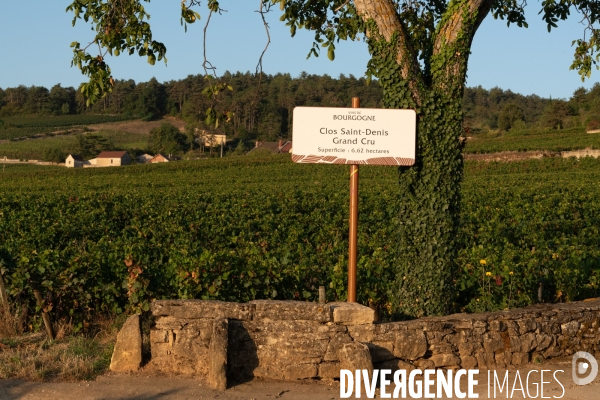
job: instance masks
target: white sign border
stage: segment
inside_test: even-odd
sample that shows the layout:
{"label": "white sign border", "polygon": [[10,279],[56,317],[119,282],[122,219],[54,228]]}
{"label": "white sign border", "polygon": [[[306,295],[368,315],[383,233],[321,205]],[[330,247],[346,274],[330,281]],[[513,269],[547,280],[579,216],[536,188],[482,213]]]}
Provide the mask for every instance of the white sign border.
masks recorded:
{"label": "white sign border", "polygon": [[[403,166],[413,166],[416,161],[416,153],[415,158],[405,157],[374,157],[364,160],[353,160],[348,158],[331,155],[311,155],[297,154],[292,151],[292,162],[297,163],[329,164],[364,165]],[[301,106],[293,108],[314,109],[333,109],[342,112],[353,111],[386,110],[395,110],[412,111],[414,115],[415,139],[415,147],[416,145],[416,111],[411,109],[392,109],[370,108],[358,108],[336,107],[311,107]],[[294,140],[296,124],[294,125],[292,140]]]}

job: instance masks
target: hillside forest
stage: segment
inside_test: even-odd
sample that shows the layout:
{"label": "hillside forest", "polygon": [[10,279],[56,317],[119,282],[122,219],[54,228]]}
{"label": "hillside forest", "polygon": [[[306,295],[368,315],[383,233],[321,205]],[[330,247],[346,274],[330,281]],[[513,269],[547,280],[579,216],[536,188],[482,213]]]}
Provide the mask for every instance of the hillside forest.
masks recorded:
{"label": "hillside forest", "polygon": [[[291,137],[292,109],[297,106],[315,106],[348,107],[352,96],[361,97],[361,107],[382,107],[382,89],[376,81],[367,86],[365,79],[342,75],[337,78],[303,73],[294,78],[287,74],[263,75],[262,79],[251,73],[226,73],[222,76],[234,90],[222,92],[219,96],[219,108],[234,113],[229,123],[220,125],[217,133],[226,133],[231,139],[270,141]],[[88,108],[81,92],[71,87],[63,87],[59,84],[49,89],[41,86],[0,88],[0,130],[10,128],[10,124],[1,119],[23,116],[51,116],[108,114],[125,118],[157,119],[167,115],[177,116],[200,129],[215,131],[214,127],[202,124],[204,112],[211,104],[211,97],[206,95],[207,82],[202,75],[191,75],[184,79],[160,83],[154,78],[147,82],[136,83],[132,80],[116,80],[112,93]],[[548,99],[533,95],[526,96],[495,87],[489,90],[479,87],[465,89],[463,102],[466,136],[473,136],[495,132],[530,129],[537,131],[556,130],[580,127],[595,129],[600,127],[600,83],[596,83],[592,89],[578,88],[569,99]]]}

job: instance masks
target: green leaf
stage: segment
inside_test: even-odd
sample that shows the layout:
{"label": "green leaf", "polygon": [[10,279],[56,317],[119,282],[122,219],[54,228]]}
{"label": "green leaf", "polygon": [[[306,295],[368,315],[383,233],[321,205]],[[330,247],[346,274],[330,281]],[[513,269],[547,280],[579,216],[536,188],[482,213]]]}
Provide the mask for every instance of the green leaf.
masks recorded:
{"label": "green leaf", "polygon": [[333,46],[331,45],[328,49],[328,56],[329,60],[333,61],[335,58],[335,54]]}

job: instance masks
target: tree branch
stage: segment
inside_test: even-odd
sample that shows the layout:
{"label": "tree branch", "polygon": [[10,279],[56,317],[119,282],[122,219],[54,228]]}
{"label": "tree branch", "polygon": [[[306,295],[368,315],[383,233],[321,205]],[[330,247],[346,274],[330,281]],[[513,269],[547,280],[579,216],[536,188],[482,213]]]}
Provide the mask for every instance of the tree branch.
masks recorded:
{"label": "tree branch", "polygon": [[[434,54],[439,53],[443,44],[451,44],[455,42],[463,28],[465,7],[460,7],[460,11],[453,7],[449,7],[448,11],[453,13],[449,16],[441,26],[436,36],[434,47]],[[491,9],[493,4],[493,0],[470,0],[465,2],[469,15],[477,15],[473,28],[470,35],[472,39],[476,31]]]}
{"label": "tree branch", "polygon": [[258,78],[258,83],[256,89],[255,95],[253,99],[250,104],[250,109],[254,112],[257,103],[259,98],[263,74],[263,58],[271,42],[271,38],[268,24],[265,17],[266,13],[270,12],[271,5],[260,0],[260,8],[256,11],[260,14],[265,30],[267,38],[267,42],[259,58],[255,74]]}
{"label": "tree branch", "polygon": [[[432,59],[439,57],[448,48],[456,44],[460,40],[464,40],[466,35],[467,42],[465,43],[464,50],[465,54],[461,54],[458,50],[454,56],[454,62],[448,59],[443,63],[445,70],[443,81],[447,82],[451,75],[456,77],[460,72],[461,68],[464,66],[464,73],[466,73],[466,64],[468,60],[469,52],[474,35],[482,22],[489,13],[494,3],[494,0],[459,0],[454,2],[454,6],[450,5],[447,10],[448,15],[444,15],[435,36],[433,50]],[[459,77],[460,81],[464,82],[464,77]],[[476,16],[474,20],[470,20],[471,16]],[[466,22],[471,26],[465,26]]]}
{"label": "tree branch", "polygon": [[[422,103],[424,83],[421,68],[417,59],[417,55],[415,51],[405,28],[402,24],[396,11],[395,3],[391,0],[354,0],[354,5],[358,14],[365,21],[373,20],[376,24],[380,34],[385,40],[389,42],[396,31],[399,36],[399,44],[397,49],[396,60],[401,68],[401,77],[408,82],[409,87],[413,95],[413,99],[418,107]],[[372,35],[372,33],[367,32],[368,37]]]}

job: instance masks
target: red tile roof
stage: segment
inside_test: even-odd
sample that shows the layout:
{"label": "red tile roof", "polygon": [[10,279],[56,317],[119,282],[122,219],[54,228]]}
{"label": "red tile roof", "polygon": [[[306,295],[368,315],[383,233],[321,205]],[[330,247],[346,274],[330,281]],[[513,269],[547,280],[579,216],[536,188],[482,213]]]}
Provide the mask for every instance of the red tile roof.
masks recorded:
{"label": "red tile roof", "polygon": [[125,151],[104,151],[100,153],[96,158],[120,158],[124,156],[124,155],[128,153]]}

